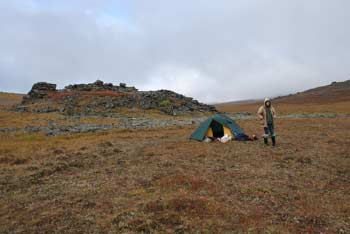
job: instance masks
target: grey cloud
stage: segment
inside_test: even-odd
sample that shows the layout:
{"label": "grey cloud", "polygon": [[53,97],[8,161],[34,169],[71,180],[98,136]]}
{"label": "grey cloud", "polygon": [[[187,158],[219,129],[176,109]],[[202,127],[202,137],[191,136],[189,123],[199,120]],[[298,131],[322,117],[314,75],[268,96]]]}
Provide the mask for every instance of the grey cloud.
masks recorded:
{"label": "grey cloud", "polygon": [[[133,0],[125,1],[94,1],[55,1],[51,4],[45,4],[35,1],[24,5],[19,1],[0,3],[0,30],[1,35],[0,42],[0,90],[26,92],[33,82],[44,80],[57,83],[61,86],[69,83],[90,82],[98,78],[115,83],[124,81],[144,89],[168,88],[210,102],[263,97],[285,94],[338,80],[349,78],[350,50],[348,43],[350,39],[350,30],[348,26],[350,2],[346,0],[324,1],[315,0],[305,1],[300,0],[290,1],[285,0],[215,1],[204,0],[190,1],[181,0],[177,1],[152,0],[148,1]],[[122,16],[113,13],[112,7],[124,12]]]}

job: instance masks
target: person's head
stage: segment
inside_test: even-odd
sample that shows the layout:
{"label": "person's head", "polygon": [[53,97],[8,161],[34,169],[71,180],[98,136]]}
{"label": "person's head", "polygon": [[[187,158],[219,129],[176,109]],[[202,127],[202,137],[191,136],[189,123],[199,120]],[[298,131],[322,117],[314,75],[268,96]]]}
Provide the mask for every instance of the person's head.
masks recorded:
{"label": "person's head", "polygon": [[270,107],[271,105],[271,99],[269,98],[265,98],[265,99],[264,103],[265,107]]}

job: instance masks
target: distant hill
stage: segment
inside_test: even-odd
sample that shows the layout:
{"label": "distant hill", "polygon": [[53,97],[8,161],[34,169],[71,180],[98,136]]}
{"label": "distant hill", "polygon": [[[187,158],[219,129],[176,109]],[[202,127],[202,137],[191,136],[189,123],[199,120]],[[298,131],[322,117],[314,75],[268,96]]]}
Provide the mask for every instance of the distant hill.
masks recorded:
{"label": "distant hill", "polygon": [[286,103],[295,104],[308,102],[309,103],[318,103],[320,104],[346,101],[350,101],[350,80],[340,82],[334,82],[329,85],[323,86],[297,93],[291,95],[274,98],[274,101],[278,103]]}
{"label": "distant hill", "polygon": [[258,102],[262,102],[264,100],[262,99],[251,99],[247,100],[241,100],[228,102],[222,103],[217,103],[217,105],[238,105],[253,104]]}
{"label": "distant hill", "polygon": [[[350,113],[350,80],[339,82],[333,82],[329,85],[319,87],[289,95],[277,97],[273,99],[273,105],[277,106],[280,112],[286,113],[303,112],[307,113],[324,112]],[[231,113],[236,112],[245,112],[256,113],[258,107],[262,104],[263,100],[248,100],[246,101],[230,102],[218,104],[215,105],[218,111]]]}

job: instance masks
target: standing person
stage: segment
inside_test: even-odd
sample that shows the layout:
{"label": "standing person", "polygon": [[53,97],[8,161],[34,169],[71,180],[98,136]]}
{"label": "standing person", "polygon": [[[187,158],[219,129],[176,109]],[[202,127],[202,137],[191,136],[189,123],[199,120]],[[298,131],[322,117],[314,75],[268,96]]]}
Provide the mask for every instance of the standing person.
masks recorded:
{"label": "standing person", "polygon": [[274,118],[276,118],[276,112],[274,108],[275,107],[272,107],[271,99],[270,98],[266,98],[264,101],[264,105],[259,108],[258,112],[258,116],[264,126],[264,136],[263,134],[265,144],[268,145],[268,137],[271,136],[272,141],[272,145],[275,146],[276,144],[276,138],[274,130]]}

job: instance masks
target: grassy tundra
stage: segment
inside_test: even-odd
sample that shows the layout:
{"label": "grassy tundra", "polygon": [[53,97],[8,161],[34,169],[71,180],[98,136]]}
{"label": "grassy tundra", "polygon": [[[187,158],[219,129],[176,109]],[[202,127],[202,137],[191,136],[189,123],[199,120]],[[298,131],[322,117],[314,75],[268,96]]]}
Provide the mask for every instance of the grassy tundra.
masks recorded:
{"label": "grassy tundra", "polygon": [[[262,142],[200,143],[186,140],[195,127],[177,127],[143,130],[113,130],[95,133],[73,134],[51,137],[40,133],[32,134],[16,132],[0,134],[0,233],[229,233],[350,233],[350,117],[333,118],[277,119],[278,148],[274,149],[264,146]],[[49,120],[56,120],[63,117],[56,114],[13,113],[3,108],[0,114],[0,127],[21,127],[35,123],[42,126]],[[261,127],[257,120],[242,120],[238,123],[249,133],[260,133]],[[325,104],[330,113],[350,113],[349,105],[339,104]],[[323,112],[305,105],[300,107],[303,112]],[[239,107],[239,111],[256,111],[256,104],[245,108]],[[94,122],[111,120],[88,118],[79,121]],[[294,110],[281,103],[277,106],[281,110]],[[237,110],[234,105],[229,110]]]}

